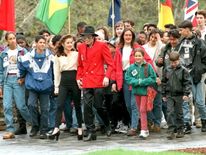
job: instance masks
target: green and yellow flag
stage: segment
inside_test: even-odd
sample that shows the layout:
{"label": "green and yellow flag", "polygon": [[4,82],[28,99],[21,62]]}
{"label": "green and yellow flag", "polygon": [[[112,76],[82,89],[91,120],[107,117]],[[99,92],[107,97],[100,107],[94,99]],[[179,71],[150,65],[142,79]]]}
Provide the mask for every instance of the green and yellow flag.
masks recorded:
{"label": "green and yellow flag", "polygon": [[68,16],[68,9],[71,4],[73,0],[40,0],[39,5],[37,9],[36,16],[36,18],[43,22],[53,34],[59,34],[62,29]]}
{"label": "green and yellow flag", "polygon": [[160,0],[159,16],[158,27],[159,28],[163,30],[165,29],[164,26],[166,24],[174,24],[174,19],[172,11],[172,0]]}

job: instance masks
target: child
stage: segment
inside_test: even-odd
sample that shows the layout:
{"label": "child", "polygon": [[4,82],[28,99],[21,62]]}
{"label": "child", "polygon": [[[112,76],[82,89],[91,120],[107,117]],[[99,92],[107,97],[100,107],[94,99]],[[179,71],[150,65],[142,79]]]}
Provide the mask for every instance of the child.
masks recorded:
{"label": "child", "polygon": [[5,38],[7,45],[7,47],[5,47],[0,56],[0,96],[3,97],[3,104],[6,127],[6,131],[8,131],[3,135],[3,139],[10,139],[15,138],[15,126],[13,122],[13,109],[12,111],[13,99],[15,103],[15,104],[23,118],[28,122],[31,122],[31,116],[25,102],[25,88],[23,82],[19,81],[18,78],[19,73],[18,64],[20,58],[23,57],[26,52],[26,50],[17,45],[16,39],[16,35],[12,32],[8,32],[5,34]]}
{"label": "child", "polygon": [[163,73],[162,84],[163,89],[162,90],[163,97],[163,101],[167,101],[167,113],[168,117],[167,121],[168,125],[168,134],[167,139],[171,139],[175,138],[175,131],[177,131],[177,133],[176,138],[180,138],[184,137],[184,130],[183,111],[182,106],[183,100],[186,101],[188,100],[188,96],[190,93],[191,88],[191,84],[188,71],[183,67],[180,65],[179,54],[180,53],[174,52],[169,53],[170,65],[165,69]]}
{"label": "child", "polygon": [[[19,64],[18,63],[19,71],[19,80],[22,81],[24,77],[25,79],[25,84],[26,90],[27,88],[29,92],[28,105],[32,120],[32,128],[30,133],[30,137],[33,137],[37,135],[38,131],[40,131],[40,139],[46,139],[47,137],[46,133],[48,130],[48,120],[49,110],[48,112],[49,104],[49,96],[51,93],[53,86],[53,78],[52,80],[53,74],[52,70],[53,66],[53,56],[51,52],[51,51],[46,48],[46,39],[42,36],[36,36],[35,39],[36,48],[35,48],[30,52],[29,52],[21,58]],[[39,111],[37,110],[40,110],[40,117],[39,115]],[[40,107],[39,109],[37,108]]]}
{"label": "child", "polygon": [[[138,108],[140,113],[141,123],[141,131],[139,137],[141,138],[145,138],[149,136],[149,133],[147,125],[147,87],[150,86],[154,85],[156,82],[156,76],[155,72],[150,64],[146,63],[144,60],[144,52],[142,48],[136,48],[134,51],[135,63],[128,68],[126,72],[125,79],[129,85],[130,84],[132,87],[132,93],[135,95]],[[148,76],[146,78],[145,73],[146,71],[148,74]],[[147,70],[145,70],[145,69],[147,65]]]}

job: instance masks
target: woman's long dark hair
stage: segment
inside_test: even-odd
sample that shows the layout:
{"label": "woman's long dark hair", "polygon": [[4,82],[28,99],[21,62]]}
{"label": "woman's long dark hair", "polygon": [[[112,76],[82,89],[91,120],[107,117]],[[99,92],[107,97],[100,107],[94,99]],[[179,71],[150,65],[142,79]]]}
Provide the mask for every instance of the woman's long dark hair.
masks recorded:
{"label": "woman's long dark hair", "polygon": [[[56,53],[58,57],[63,56],[67,56],[64,52],[64,47],[61,45],[64,44],[66,40],[71,38],[71,40],[72,38],[74,42],[75,40],[75,38],[71,35],[69,34],[64,36],[60,39],[59,45],[57,47],[57,53]],[[72,50],[74,50],[73,48]]]}
{"label": "woman's long dark hair", "polygon": [[120,41],[119,44],[122,49],[125,43],[124,38],[124,34],[128,31],[130,31],[132,34],[132,38],[131,45],[132,49],[135,43],[135,34],[133,30],[131,29],[125,28],[123,32],[120,37]]}

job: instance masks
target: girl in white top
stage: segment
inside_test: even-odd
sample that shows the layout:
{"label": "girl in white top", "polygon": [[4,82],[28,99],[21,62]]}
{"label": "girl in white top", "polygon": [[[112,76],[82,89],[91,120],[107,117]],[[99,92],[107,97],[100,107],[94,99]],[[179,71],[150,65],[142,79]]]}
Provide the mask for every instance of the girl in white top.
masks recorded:
{"label": "girl in white top", "polygon": [[54,93],[59,96],[58,97],[57,102],[58,106],[57,110],[55,128],[53,132],[49,137],[49,138],[54,140],[55,136],[57,141],[60,133],[59,126],[61,122],[62,114],[65,104],[65,100],[69,97],[74,103],[78,125],[78,140],[82,140],[83,139],[82,132],[82,114],[80,102],[81,96],[81,92],[77,85],[76,80],[77,62],[78,56],[78,52],[74,51],[73,48],[74,40],[73,36],[69,35],[66,35],[61,38],[58,49],[57,53],[54,59],[54,82],[55,88]]}

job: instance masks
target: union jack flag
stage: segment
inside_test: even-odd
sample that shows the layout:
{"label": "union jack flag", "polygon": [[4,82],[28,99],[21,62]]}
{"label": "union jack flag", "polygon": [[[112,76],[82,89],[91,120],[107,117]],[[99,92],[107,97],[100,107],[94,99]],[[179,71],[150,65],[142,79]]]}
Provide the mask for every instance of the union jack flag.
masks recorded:
{"label": "union jack flag", "polygon": [[198,9],[198,4],[199,6],[198,0],[186,0],[185,3],[185,9],[184,20],[190,20],[193,24],[193,26],[197,26],[197,22],[195,16],[195,14]]}

